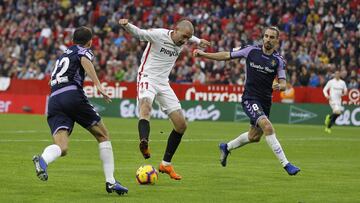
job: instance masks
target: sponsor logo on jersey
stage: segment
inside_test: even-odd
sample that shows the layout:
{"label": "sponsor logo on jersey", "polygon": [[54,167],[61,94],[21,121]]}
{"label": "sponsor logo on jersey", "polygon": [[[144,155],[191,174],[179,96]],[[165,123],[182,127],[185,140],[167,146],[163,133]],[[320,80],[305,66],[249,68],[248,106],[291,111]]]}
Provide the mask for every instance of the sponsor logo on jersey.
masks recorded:
{"label": "sponsor logo on jersey", "polygon": [[266,66],[264,67],[260,65],[253,63],[255,62],[250,62],[250,67],[254,68],[259,71],[265,73],[272,73],[276,70],[270,68]]}
{"label": "sponsor logo on jersey", "polygon": [[174,50],[175,51],[172,51],[162,47],[160,51],[160,53],[164,53],[165,54],[170,56],[168,57],[177,56],[180,54],[178,52]]}

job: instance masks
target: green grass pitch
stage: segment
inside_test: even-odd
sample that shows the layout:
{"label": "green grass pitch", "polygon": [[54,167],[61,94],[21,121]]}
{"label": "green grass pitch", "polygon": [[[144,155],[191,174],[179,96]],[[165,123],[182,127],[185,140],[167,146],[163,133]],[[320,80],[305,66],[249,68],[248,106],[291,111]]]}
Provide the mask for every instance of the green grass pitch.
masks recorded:
{"label": "green grass pitch", "polygon": [[0,117],[0,202],[193,202],[341,202],[360,202],[360,129],[355,127],[344,127],[334,126],[332,135],[323,133],[323,126],[274,124],[279,140],[289,160],[303,170],[295,177],[287,175],[264,140],[256,144],[251,144],[232,152],[228,160],[228,167],[220,167],[218,146],[219,142],[232,139],[249,128],[247,123],[213,122],[189,122],[187,132],[173,159],[173,163],[177,172],[184,177],[181,181],[173,181],[166,175],[160,173],[157,185],[147,186],[137,185],[134,173],[141,164],[151,164],[157,168],[162,158],[168,135],[173,126],[166,120],[151,120],[151,140],[150,145],[152,153],[150,160],[144,160],[138,149],[137,119],[103,118],[110,132],[115,158],[115,177],[124,185],[129,188],[129,193],[124,196],[106,193],[104,179],[96,140],[85,130],[76,125],[70,139],[69,154],[50,165],[48,169],[49,179],[46,183],[36,178],[31,156],[40,153],[48,145],[52,143],[45,116],[15,115],[1,115]]}

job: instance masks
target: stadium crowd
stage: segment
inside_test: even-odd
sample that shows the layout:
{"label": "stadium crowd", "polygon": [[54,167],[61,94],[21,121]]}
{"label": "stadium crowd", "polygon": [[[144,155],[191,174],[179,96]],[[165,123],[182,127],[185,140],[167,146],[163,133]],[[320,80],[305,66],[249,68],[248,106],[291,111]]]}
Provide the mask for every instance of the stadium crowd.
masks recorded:
{"label": "stadium crowd", "polygon": [[[165,0],[112,0],[106,1],[94,0],[90,1],[80,0],[43,1],[39,0],[0,0],[0,76],[22,79],[45,79],[49,78],[57,56],[71,44],[71,34],[76,27],[84,25],[92,28],[94,33],[92,50],[95,56],[94,63],[100,79],[111,81],[136,81],[137,70],[146,43],[137,41],[122,30],[116,21],[121,18],[127,18],[134,24],[141,28],[151,28],[162,27],[172,29],[177,21],[182,18],[190,19],[194,23],[196,36],[207,39],[213,43],[206,51],[225,51],[248,44],[261,44],[262,28],[271,25],[277,25],[282,31],[280,37],[281,41],[278,51],[286,58],[288,79],[293,86],[324,86],[336,68],[341,71],[341,76],[346,82],[349,88],[360,88],[360,0],[291,0],[287,1],[277,0],[226,0],[204,0],[200,1],[182,0],[173,1]],[[234,60],[223,62],[216,62],[192,57],[192,51],[197,45],[189,44],[184,49],[169,77],[170,81],[180,83],[229,84],[243,84],[245,79],[244,68],[245,60]]]}

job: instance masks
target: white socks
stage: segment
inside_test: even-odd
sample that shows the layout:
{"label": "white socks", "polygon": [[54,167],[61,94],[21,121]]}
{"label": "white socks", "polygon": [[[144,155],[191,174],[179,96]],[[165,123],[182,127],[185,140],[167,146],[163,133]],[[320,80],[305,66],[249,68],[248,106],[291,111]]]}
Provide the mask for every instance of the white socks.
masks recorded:
{"label": "white socks", "polygon": [[43,158],[47,165],[54,161],[61,156],[61,149],[58,145],[54,144],[47,146],[44,150],[41,156]]}
{"label": "white socks", "polygon": [[102,160],[103,164],[103,168],[105,176],[106,182],[113,184],[115,183],[114,172],[114,160],[111,142],[109,141],[105,141],[100,143],[99,142],[99,147],[100,159]]}
{"label": "white socks", "polygon": [[270,147],[276,156],[279,160],[283,167],[289,162],[286,157],[279,142],[276,137],[275,133],[270,135],[265,135],[265,138],[267,143]]}
{"label": "white socks", "polygon": [[246,133],[243,133],[239,136],[233,140],[227,143],[227,148],[229,151],[233,149],[235,149],[244,145],[245,145],[250,142],[248,136],[248,132],[244,132]]}
{"label": "white socks", "polygon": [[163,160],[162,161],[162,165],[167,166],[171,165],[171,162],[167,162]]}

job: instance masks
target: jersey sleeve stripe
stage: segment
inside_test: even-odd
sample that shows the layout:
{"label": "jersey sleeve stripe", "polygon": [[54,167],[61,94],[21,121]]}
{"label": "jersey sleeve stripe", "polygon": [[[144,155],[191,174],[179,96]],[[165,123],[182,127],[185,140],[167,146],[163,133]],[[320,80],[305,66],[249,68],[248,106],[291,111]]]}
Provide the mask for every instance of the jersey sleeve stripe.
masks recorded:
{"label": "jersey sleeve stripe", "polygon": [[144,61],[142,65],[141,66],[140,70],[138,74],[139,74],[139,78],[138,78],[140,81],[143,72],[144,70],[144,65],[146,64],[150,51],[152,45],[153,44],[149,43],[148,49],[147,49]]}
{"label": "jersey sleeve stripe", "polygon": [[[141,66],[140,70],[138,74],[138,82],[140,81],[144,68],[144,66],[147,60],[148,56],[150,52],[151,46],[152,45],[150,42],[145,56],[145,58],[143,64]],[[139,91],[139,87],[137,84],[137,94]]]}

